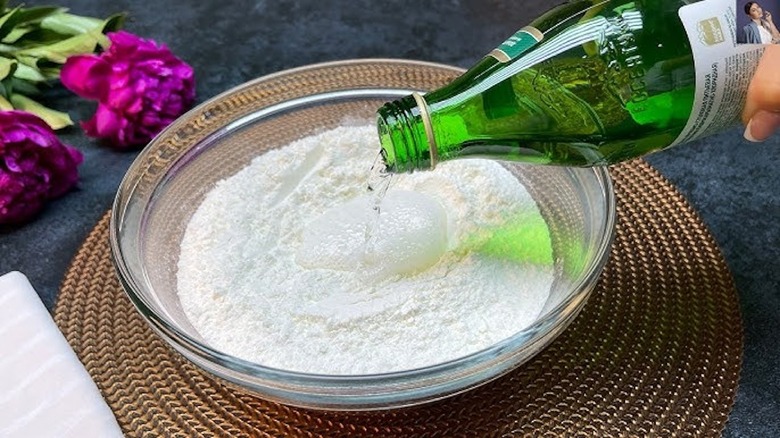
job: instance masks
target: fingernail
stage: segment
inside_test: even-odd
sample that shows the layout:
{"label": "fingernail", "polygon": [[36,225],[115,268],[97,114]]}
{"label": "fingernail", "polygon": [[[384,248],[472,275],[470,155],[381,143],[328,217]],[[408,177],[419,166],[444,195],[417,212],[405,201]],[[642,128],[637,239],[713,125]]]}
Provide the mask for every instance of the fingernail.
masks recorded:
{"label": "fingernail", "polygon": [[754,137],[751,130],[751,126],[753,122],[753,121],[752,117],[748,122],[747,124],[743,135],[745,139],[751,142],[758,142],[763,141]]}
{"label": "fingernail", "polygon": [[743,133],[745,139],[752,142],[763,142],[773,135],[773,134],[780,126],[780,113],[763,110],[758,110],[751,118],[747,124],[744,134]]}

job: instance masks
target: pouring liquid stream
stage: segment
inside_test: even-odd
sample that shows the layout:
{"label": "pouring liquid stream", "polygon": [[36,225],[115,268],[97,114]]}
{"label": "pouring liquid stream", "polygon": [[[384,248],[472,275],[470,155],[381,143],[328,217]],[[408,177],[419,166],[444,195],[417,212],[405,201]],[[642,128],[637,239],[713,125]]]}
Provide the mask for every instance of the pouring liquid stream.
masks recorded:
{"label": "pouring liquid stream", "polygon": [[368,221],[365,231],[365,240],[364,255],[367,260],[371,260],[376,257],[374,245],[380,230],[380,225],[381,205],[386,195],[393,180],[393,174],[387,171],[385,164],[380,151],[375,159],[370,169],[367,181],[367,189],[373,214],[371,220]]}

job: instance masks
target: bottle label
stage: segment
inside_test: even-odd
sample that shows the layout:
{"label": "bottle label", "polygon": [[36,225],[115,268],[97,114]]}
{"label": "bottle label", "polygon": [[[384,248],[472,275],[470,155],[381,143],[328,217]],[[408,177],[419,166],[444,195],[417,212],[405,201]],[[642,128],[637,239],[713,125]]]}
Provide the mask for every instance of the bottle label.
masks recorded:
{"label": "bottle label", "polygon": [[737,43],[735,0],[704,0],[681,7],[678,13],[685,28],[692,50],[696,75],[694,103],[689,120],[680,135],[672,144],[684,143],[716,133],[737,124],[740,118],[749,84],[765,46],[756,44]]}
{"label": "bottle label", "polygon": [[536,28],[531,26],[527,26],[519,30],[500,45],[489,54],[501,63],[505,63],[514,59],[538,43],[543,40],[544,34]]}

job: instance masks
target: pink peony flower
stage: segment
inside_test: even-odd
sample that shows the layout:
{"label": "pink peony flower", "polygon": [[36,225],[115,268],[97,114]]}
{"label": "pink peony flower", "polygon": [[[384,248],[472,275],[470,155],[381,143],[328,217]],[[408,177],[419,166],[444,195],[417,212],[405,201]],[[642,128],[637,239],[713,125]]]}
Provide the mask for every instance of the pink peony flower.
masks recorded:
{"label": "pink peony flower", "polygon": [[193,69],[177,57],[165,46],[150,40],[145,40],[127,32],[107,33],[110,43],[107,50],[99,55],[77,55],[68,58],[61,71],[60,79],[64,86],[82,97],[99,101],[96,113],[90,120],[81,124],[87,135],[94,137],[108,139],[112,146],[120,149],[144,144],[191,107],[195,97]]}
{"label": "pink peony flower", "polygon": [[74,186],[78,179],[77,167],[84,160],[81,152],[60,142],[50,127],[40,118],[30,113],[21,111],[0,111],[0,224],[18,224],[27,221],[41,210],[46,201],[64,194]]}

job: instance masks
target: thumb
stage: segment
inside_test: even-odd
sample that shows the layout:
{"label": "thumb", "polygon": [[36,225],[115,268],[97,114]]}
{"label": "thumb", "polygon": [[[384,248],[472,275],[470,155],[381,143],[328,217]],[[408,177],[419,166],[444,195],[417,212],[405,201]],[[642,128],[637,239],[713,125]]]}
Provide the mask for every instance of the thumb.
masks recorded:
{"label": "thumb", "polygon": [[780,125],[780,73],[780,46],[768,45],[765,49],[748,88],[745,106],[742,113],[742,119],[746,126],[744,135],[746,139],[756,142],[765,140],[772,135]]}

